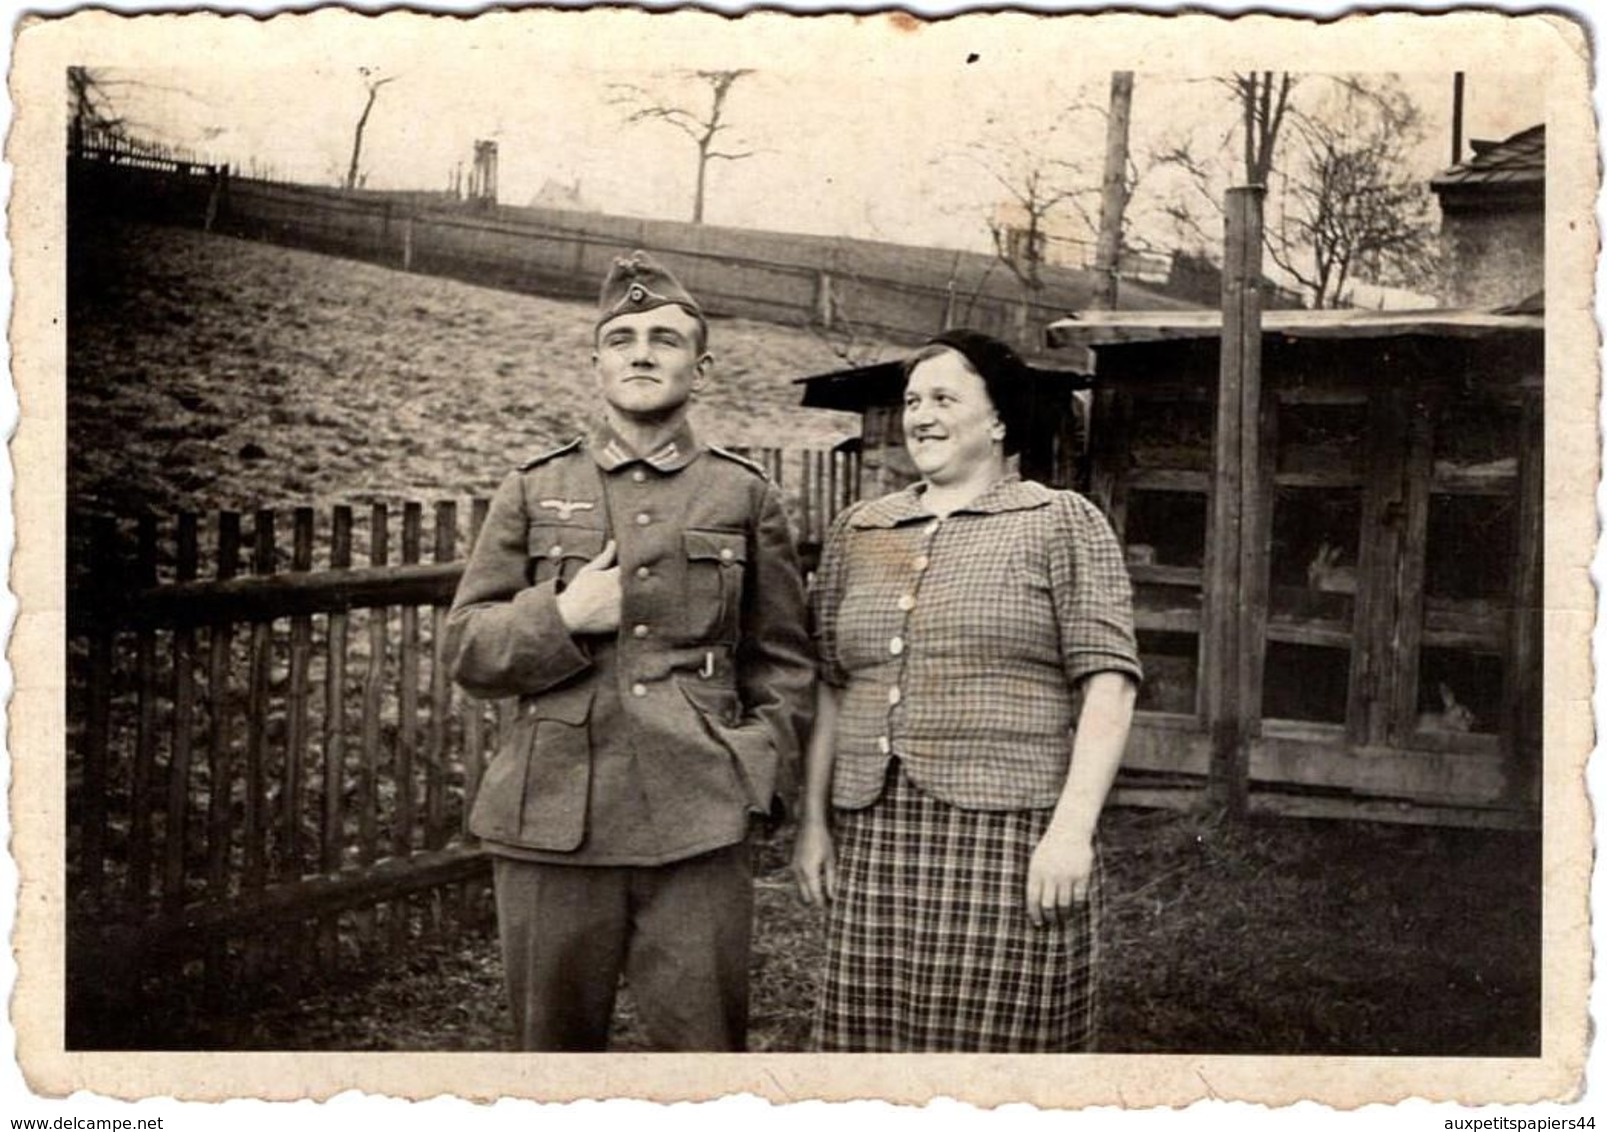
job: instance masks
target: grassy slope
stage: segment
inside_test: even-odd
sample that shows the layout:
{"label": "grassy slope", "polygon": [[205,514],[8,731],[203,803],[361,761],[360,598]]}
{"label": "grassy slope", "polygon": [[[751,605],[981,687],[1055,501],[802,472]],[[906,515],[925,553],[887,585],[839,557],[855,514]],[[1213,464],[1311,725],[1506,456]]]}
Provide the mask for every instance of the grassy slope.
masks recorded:
{"label": "grassy slope", "polygon": [[[578,432],[597,410],[589,369],[593,308],[182,229],[113,224],[95,235],[76,234],[68,358],[68,473],[73,505],[118,511],[235,508],[488,495],[507,469]],[[857,416],[798,408],[800,390],[791,379],[840,367],[829,347],[805,331],[740,320],[721,320],[711,327],[716,376],[693,413],[703,436],[714,443],[826,447],[858,431]]]}

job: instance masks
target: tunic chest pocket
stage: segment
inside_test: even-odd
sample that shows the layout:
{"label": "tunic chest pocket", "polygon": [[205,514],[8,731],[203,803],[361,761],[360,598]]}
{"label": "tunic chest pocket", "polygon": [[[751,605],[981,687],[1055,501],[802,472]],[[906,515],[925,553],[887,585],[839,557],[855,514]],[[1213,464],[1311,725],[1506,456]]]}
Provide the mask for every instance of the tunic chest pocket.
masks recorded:
{"label": "tunic chest pocket", "polygon": [[687,565],[687,595],[686,614],[691,635],[702,639],[734,642],[738,639],[744,568],[747,560],[747,542],[744,533],[688,529],[683,536]]}
{"label": "tunic chest pocket", "polygon": [[584,564],[600,553],[606,541],[605,533],[602,529],[574,526],[531,524],[527,533],[528,573],[530,584],[538,584],[556,578],[564,585],[571,580]]}

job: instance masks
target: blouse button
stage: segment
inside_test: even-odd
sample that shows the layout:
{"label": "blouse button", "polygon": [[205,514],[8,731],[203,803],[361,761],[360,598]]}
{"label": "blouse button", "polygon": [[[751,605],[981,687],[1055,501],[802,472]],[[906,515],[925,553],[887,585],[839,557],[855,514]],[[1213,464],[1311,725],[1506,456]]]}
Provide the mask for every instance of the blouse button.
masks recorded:
{"label": "blouse button", "polygon": [[636,568],[635,574],[637,578],[645,580],[651,576],[651,571],[649,567],[645,565],[641,565]]}
{"label": "blouse button", "polygon": [[883,754],[891,754],[891,747],[890,738],[885,735],[878,737],[877,743],[879,752]]}
{"label": "blouse button", "polygon": [[720,557],[723,562],[731,562],[734,558],[734,552],[729,548],[722,548],[720,552]]}
{"label": "blouse button", "polygon": [[651,515],[646,512],[636,514],[635,521],[639,526],[647,526],[651,521]]}
{"label": "blouse button", "polygon": [[647,476],[644,470],[638,468],[633,471],[631,475],[632,480],[637,483],[642,483],[646,481]]}
{"label": "blouse button", "polygon": [[555,544],[550,549],[548,553],[550,557],[554,559],[561,558],[563,553],[563,546]]}
{"label": "blouse button", "polygon": [[889,641],[888,649],[890,653],[895,656],[901,655],[905,647],[905,643],[902,637],[896,636]]}
{"label": "blouse button", "polygon": [[650,632],[649,626],[645,624],[636,624],[633,629],[633,635],[638,639],[647,637]]}
{"label": "blouse button", "polygon": [[897,606],[900,611],[908,612],[914,608],[915,604],[915,596],[907,593],[900,596],[897,602]]}
{"label": "blouse button", "polygon": [[632,695],[636,697],[645,697],[647,693],[647,687],[642,683],[634,683],[631,688]]}
{"label": "blouse button", "polygon": [[923,554],[914,557],[912,564],[913,569],[918,572],[923,572],[929,567],[929,559],[927,555]]}
{"label": "blouse button", "polygon": [[887,698],[889,705],[896,706],[901,702],[901,688],[894,686],[889,689]]}

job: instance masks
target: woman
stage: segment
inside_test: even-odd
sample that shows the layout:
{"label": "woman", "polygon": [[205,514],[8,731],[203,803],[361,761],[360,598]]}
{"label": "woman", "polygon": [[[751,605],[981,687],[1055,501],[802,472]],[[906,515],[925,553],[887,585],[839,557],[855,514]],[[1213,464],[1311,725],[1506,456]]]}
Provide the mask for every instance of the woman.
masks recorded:
{"label": "woman", "polygon": [[1062,1051],[1089,1048],[1093,1035],[1095,916],[1098,884],[1095,826],[1125,746],[1140,671],[1132,628],[1130,586],[1120,548],[1102,516],[1083,497],[1021,480],[1009,471],[1030,411],[1024,366],[1009,347],[973,331],[942,334],[907,361],[903,427],[907,448],[923,479],[902,492],[857,504],[833,524],[812,599],[822,678],[815,729],[808,752],[802,822],[792,864],[802,900],[829,903],[826,971],[813,1034],[822,1051]]}

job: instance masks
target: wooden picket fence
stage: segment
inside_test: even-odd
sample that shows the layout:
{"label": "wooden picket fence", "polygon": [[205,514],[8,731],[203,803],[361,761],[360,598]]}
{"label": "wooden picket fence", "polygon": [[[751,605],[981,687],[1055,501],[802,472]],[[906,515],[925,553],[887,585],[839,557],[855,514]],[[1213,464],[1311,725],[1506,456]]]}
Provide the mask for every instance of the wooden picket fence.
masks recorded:
{"label": "wooden picket fence", "polygon": [[[186,980],[215,1007],[251,988],[295,995],[311,982],[383,961],[418,939],[484,929],[489,913],[487,861],[465,832],[466,813],[511,702],[489,704],[456,694],[442,650],[445,613],[489,501],[402,505],[338,506],[322,521],[311,507],[156,518],[75,517],[69,522],[68,821],[69,1029],[89,1035],[144,985],[167,997]],[[857,494],[857,457],[847,452],[752,450],[783,488],[807,560],[835,513]]]}

